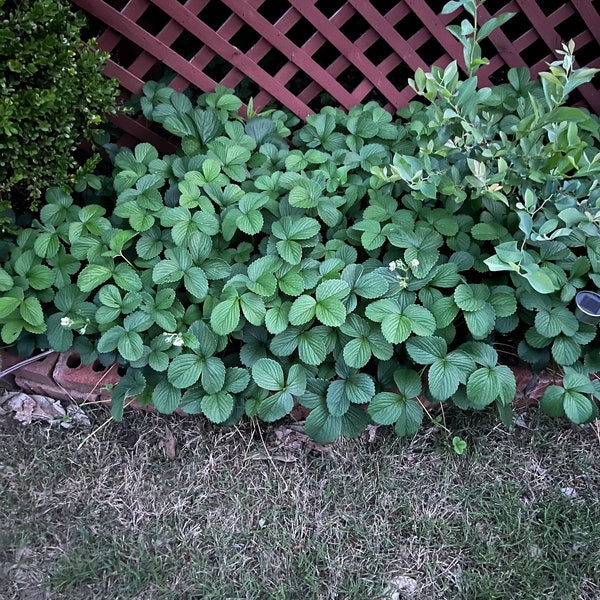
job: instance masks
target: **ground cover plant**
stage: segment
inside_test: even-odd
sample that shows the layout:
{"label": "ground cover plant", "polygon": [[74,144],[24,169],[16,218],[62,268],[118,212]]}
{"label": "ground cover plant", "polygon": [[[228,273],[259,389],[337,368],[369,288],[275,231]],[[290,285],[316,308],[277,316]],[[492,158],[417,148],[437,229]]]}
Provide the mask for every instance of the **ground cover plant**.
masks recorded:
{"label": "ground cover plant", "polygon": [[[432,428],[408,442],[381,427],[372,443],[367,435],[311,451],[305,436],[287,426],[257,428],[247,422],[239,430],[217,428],[202,420],[130,412],[123,423],[110,423],[81,446],[88,432],[39,425],[15,430],[0,416],[0,512],[0,595],[6,600],[45,598],[74,600],[203,598],[347,600],[380,599],[442,600],[507,599],[597,600],[599,594],[600,522],[598,440],[591,427],[566,428],[541,414],[526,414],[514,435],[494,425],[494,415],[490,411],[483,415],[454,414],[451,425],[470,445],[461,458],[449,451],[438,431]],[[103,406],[87,410],[94,427],[107,421],[108,412]]]}
{"label": "ground cover plant", "polygon": [[[451,30],[464,44],[468,76],[462,80],[456,63],[415,74],[414,88],[423,101],[410,103],[397,120],[373,102],[346,112],[327,107],[300,127],[282,110],[240,117],[241,100],[222,87],[193,101],[161,83],[147,83],[141,103],[145,116],[182,140],[180,153],[163,157],[148,143],[130,149],[109,147],[115,166],[110,182],[113,196],[93,196],[81,207],[65,189],[49,191],[38,223],[2,247],[0,318],[2,339],[25,355],[47,345],[60,352],[75,347],[84,362],[121,363],[125,374],[113,391],[113,416],[121,418],[126,398],[133,396],[163,412],[201,413],[215,423],[234,424],[245,415],[271,422],[288,415],[297,402],[310,410],[305,431],[320,442],[361,435],[369,423],[393,425],[400,436],[415,434],[424,419],[424,399],[443,409],[444,404],[477,411],[494,404],[505,424],[511,425],[516,383],[509,365],[514,353],[538,370],[552,365],[564,375],[564,385],[550,387],[541,401],[544,411],[582,424],[596,419],[600,385],[588,376],[600,369],[596,326],[579,322],[572,307],[576,292],[600,284],[599,119],[584,110],[564,105],[570,91],[593,76],[594,69],[574,69],[573,44],[563,45],[562,57],[534,83],[525,69],[510,70],[507,83],[478,90],[476,71],[482,62],[479,42],[507,16],[478,28],[467,20]],[[462,6],[475,17],[475,2],[449,2],[447,12]]]}

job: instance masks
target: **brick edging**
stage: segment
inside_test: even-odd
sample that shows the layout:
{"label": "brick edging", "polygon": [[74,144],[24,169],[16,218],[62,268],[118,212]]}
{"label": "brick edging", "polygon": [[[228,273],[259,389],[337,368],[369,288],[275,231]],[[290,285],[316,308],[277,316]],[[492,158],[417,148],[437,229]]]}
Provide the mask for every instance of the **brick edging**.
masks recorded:
{"label": "brick edging", "polygon": [[[79,354],[73,350],[62,353],[54,353],[22,367],[15,372],[15,384],[26,392],[47,396],[59,400],[72,400],[80,402],[97,402],[110,404],[112,397],[112,388],[120,381],[119,366],[115,364],[106,367],[96,359],[90,366],[82,364]],[[546,388],[551,385],[560,384],[563,379],[546,372],[536,373],[524,363],[511,367],[517,382],[517,392],[512,406],[517,409],[538,404]],[[18,364],[19,358],[0,349],[0,356],[3,368]],[[125,403],[132,409],[156,410],[152,405],[144,406],[129,398]],[[186,415],[179,408],[176,413]]]}

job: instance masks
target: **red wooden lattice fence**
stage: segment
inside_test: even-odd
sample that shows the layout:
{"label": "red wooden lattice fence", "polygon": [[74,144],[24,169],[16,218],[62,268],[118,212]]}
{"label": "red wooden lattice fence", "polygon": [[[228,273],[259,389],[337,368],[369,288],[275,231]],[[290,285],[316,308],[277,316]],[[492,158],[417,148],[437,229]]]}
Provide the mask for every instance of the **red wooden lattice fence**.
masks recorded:
{"label": "red wooden lattice fence", "polygon": [[[417,67],[444,66],[455,59],[462,65],[462,47],[445,27],[464,15],[440,15],[444,0],[71,0],[93,18],[91,23],[100,33],[100,46],[111,53],[106,75],[117,78],[126,92],[139,95],[145,82],[172,74],[170,85],[181,92],[192,85],[198,91],[213,91],[217,83],[253,94],[255,109],[260,110],[274,100],[303,118],[319,109],[325,93],[329,103],[345,108],[374,99],[390,110],[407,104],[414,95],[406,82]],[[483,21],[506,10],[517,14],[485,42],[484,55],[491,58],[490,64],[479,71],[480,85],[503,82],[508,68],[528,65],[535,74],[546,68],[547,63],[559,58],[556,52],[564,41],[575,39],[578,66],[600,66],[600,0],[488,0],[481,10]],[[116,122],[127,134],[121,143],[147,140],[165,148],[165,141],[148,129],[144,119],[121,115]],[[600,115],[600,77],[580,89],[576,100]]]}

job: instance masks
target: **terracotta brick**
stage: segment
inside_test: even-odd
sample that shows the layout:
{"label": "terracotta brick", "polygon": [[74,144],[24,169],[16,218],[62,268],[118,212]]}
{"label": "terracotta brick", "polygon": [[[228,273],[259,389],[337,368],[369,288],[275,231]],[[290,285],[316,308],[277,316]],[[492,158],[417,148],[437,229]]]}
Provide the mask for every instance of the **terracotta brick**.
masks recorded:
{"label": "terracotta brick", "polygon": [[[26,393],[42,395],[57,400],[71,400],[80,399],[76,394],[74,395],[56,384],[52,383],[42,383],[30,380],[28,378],[17,376],[15,378],[15,382],[18,387]],[[97,396],[93,396],[92,400],[97,399]]]}
{"label": "terracotta brick", "polygon": [[109,384],[115,385],[120,379],[116,365],[105,367],[98,360],[90,365],[83,365],[78,354],[74,352],[67,352],[60,355],[53,372],[54,381],[75,396],[88,400],[97,399],[104,393],[101,389]]}
{"label": "terracotta brick", "polygon": [[53,372],[59,356],[58,353],[53,353],[41,359],[33,362],[20,368],[15,372],[15,376],[29,381],[51,386],[54,385]]}
{"label": "terracotta brick", "polygon": [[0,350],[0,370],[4,370],[9,368],[22,361],[23,359],[17,355],[10,354],[3,350]]}

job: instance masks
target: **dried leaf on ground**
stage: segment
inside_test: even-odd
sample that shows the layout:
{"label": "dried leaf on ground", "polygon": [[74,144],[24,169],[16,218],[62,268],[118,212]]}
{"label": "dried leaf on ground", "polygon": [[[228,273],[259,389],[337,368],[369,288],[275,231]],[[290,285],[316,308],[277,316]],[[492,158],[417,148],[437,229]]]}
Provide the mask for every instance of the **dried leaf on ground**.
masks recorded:
{"label": "dried leaf on ground", "polygon": [[301,457],[312,451],[323,453],[331,454],[332,450],[331,446],[318,443],[308,437],[304,431],[304,424],[292,424],[290,425],[281,425],[274,430],[275,436],[275,448],[271,449],[265,448],[265,452],[256,452],[248,457],[252,460],[272,460],[280,462],[291,463],[298,461]]}
{"label": "dried leaf on ground", "polygon": [[65,410],[58,401],[39,395],[34,394],[30,395],[22,392],[9,392],[0,397],[0,405],[3,409],[3,412],[13,413],[12,418],[24,425],[28,425],[34,420],[42,420],[51,421],[64,418],[66,414]]}
{"label": "dried leaf on ground", "polygon": [[418,584],[416,580],[410,577],[404,576],[399,576],[389,581],[384,597],[389,600],[412,599],[417,597],[418,591]]}
{"label": "dried leaf on ground", "polygon": [[71,428],[74,426],[85,428],[91,427],[91,422],[87,415],[78,405],[73,403],[68,405],[67,410],[68,419],[61,422],[61,426],[64,428]]}
{"label": "dried leaf on ground", "polygon": [[171,460],[175,459],[177,455],[177,443],[173,433],[168,427],[166,427],[164,433],[162,442],[166,457]]}
{"label": "dried leaf on ground", "polygon": [[62,427],[69,428],[75,426],[90,427],[90,420],[81,408],[75,404],[69,405],[66,410],[59,401],[42,395],[32,394],[27,394],[23,392],[6,392],[0,396],[0,416],[10,416],[16,421],[23,425],[29,425],[35,420],[42,420],[50,422],[60,421]]}
{"label": "dried leaf on ground", "polygon": [[379,427],[379,425],[377,425],[369,424],[366,429],[365,432],[368,438],[368,442],[370,443],[374,443],[376,438],[377,431]]}

